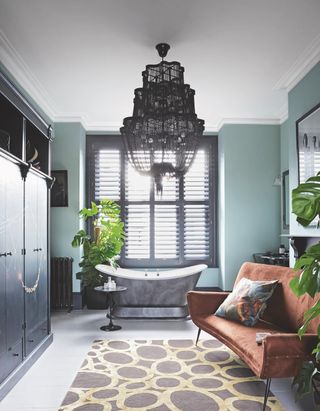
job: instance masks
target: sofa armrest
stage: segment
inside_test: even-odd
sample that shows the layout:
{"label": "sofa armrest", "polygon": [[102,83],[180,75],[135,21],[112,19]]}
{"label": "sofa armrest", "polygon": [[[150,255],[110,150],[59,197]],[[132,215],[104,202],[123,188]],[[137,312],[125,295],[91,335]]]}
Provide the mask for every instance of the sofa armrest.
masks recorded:
{"label": "sofa armrest", "polygon": [[261,378],[284,377],[292,377],[298,374],[302,362],[311,358],[311,354],[318,341],[318,337],[317,334],[306,334],[300,339],[296,333],[275,333],[267,336],[263,341],[263,364],[261,372]]}
{"label": "sofa armrest", "polygon": [[192,318],[198,315],[205,314],[213,314],[222,303],[227,297],[231,293],[225,292],[210,292],[192,291],[187,292],[187,298],[189,311],[191,318]]}

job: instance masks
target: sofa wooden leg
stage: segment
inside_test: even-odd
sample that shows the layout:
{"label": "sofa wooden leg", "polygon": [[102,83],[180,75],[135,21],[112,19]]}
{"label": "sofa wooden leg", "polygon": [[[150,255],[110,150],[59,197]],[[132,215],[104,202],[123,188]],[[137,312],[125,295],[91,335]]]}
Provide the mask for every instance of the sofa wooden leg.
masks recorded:
{"label": "sofa wooden leg", "polygon": [[265,411],[267,403],[268,397],[270,392],[271,378],[268,378],[266,381],[266,385],[264,398],[263,411]]}
{"label": "sofa wooden leg", "polygon": [[201,330],[199,327],[198,331],[195,345],[197,346],[197,345],[199,338]]}

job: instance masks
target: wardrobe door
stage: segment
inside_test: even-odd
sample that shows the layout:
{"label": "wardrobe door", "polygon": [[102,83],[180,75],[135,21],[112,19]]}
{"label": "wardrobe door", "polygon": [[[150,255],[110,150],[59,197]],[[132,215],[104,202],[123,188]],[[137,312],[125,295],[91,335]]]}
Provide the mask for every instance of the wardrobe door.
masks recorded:
{"label": "wardrobe door", "polygon": [[6,300],[5,289],[6,291],[5,282],[5,251],[6,253],[5,244],[5,182],[4,175],[5,177],[6,160],[0,156],[0,384],[6,376],[7,358],[6,333]]}
{"label": "wardrobe door", "polygon": [[40,334],[41,338],[44,338],[48,333],[48,278],[47,266],[48,262],[47,257],[47,253],[48,249],[47,244],[48,239],[47,235],[48,211],[47,207],[48,201],[48,193],[47,182],[43,179],[38,179],[38,210],[37,233],[38,255],[38,266],[41,274],[39,281],[39,309],[38,316],[39,314]]}
{"label": "wardrobe door", "polygon": [[6,303],[7,335],[8,363],[10,373],[22,360],[23,336],[24,312],[24,294],[22,281],[23,277],[23,182],[19,168],[16,164],[9,162],[6,177],[6,254]]}
{"label": "wardrobe door", "polygon": [[38,246],[37,242],[38,206],[38,176],[29,171],[25,183],[25,284],[27,288],[25,294],[25,319],[26,323],[25,338],[25,352],[28,356],[36,346],[38,342],[37,335],[37,330],[39,326],[38,316],[39,308],[39,298],[38,281],[41,273],[38,272]]}
{"label": "wardrobe door", "polygon": [[0,370],[0,382],[4,380],[22,361],[23,337],[23,324],[24,320],[23,309],[23,290],[21,282],[23,269],[23,257],[22,253],[23,243],[23,182],[21,176],[19,167],[14,163],[0,156],[0,256]]}
{"label": "wardrobe door", "polygon": [[29,172],[26,179],[25,188],[25,247],[26,251],[25,260],[25,282],[29,289],[25,294],[25,307],[26,329],[25,348],[26,356],[30,354],[48,333],[47,289],[48,291],[47,268],[47,190],[46,181],[39,176]]}

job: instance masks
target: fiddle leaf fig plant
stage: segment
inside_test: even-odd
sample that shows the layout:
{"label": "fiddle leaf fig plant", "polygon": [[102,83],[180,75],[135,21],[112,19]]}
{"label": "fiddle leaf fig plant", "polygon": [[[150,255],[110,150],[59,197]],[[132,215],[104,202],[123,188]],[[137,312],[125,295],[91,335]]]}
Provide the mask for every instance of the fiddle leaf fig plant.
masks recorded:
{"label": "fiddle leaf fig plant", "polygon": [[83,254],[80,264],[81,272],[76,275],[83,281],[86,286],[94,287],[103,283],[103,276],[94,268],[98,264],[108,264],[115,267],[117,266],[116,261],[121,251],[124,241],[125,236],[124,231],[124,225],[120,217],[120,208],[114,201],[107,199],[103,199],[98,206],[95,202],[91,202],[91,208],[83,208],[79,213],[80,217],[87,221],[93,220],[93,236],[89,235],[85,230],[79,230],[75,235],[72,241],[72,247],[78,247],[83,246]]}
{"label": "fiddle leaf fig plant", "polygon": [[[313,299],[320,291],[320,243],[309,247],[301,257],[295,263],[294,269],[298,270],[302,270],[300,276],[291,280],[290,286],[294,293],[299,297],[305,294],[310,295]],[[292,191],[292,212],[297,215],[296,221],[305,227],[309,226],[316,217],[320,217],[320,172],[315,177],[311,177],[304,183],[299,184],[299,186]],[[312,390],[312,379],[316,376],[320,376],[320,328],[319,326],[317,331],[318,337],[318,342],[312,352],[314,356],[314,360],[304,362],[299,373],[293,380],[293,386],[297,386],[296,398],[298,399]],[[311,321],[320,315],[320,298],[314,304],[304,315],[304,323],[298,331],[298,334],[300,338],[305,334]]]}

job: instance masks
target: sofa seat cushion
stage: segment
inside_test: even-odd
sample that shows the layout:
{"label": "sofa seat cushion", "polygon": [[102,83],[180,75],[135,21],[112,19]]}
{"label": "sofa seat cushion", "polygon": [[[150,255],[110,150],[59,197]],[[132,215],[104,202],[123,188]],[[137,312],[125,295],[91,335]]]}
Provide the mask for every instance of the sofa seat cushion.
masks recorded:
{"label": "sofa seat cushion", "polygon": [[261,376],[261,372],[263,364],[263,345],[258,345],[256,342],[256,332],[268,332],[283,333],[283,330],[272,324],[266,322],[260,321],[253,327],[248,327],[236,322],[224,319],[211,314],[211,315],[200,315],[192,319],[197,326],[215,337],[227,346],[239,356],[252,370],[257,376]]}

